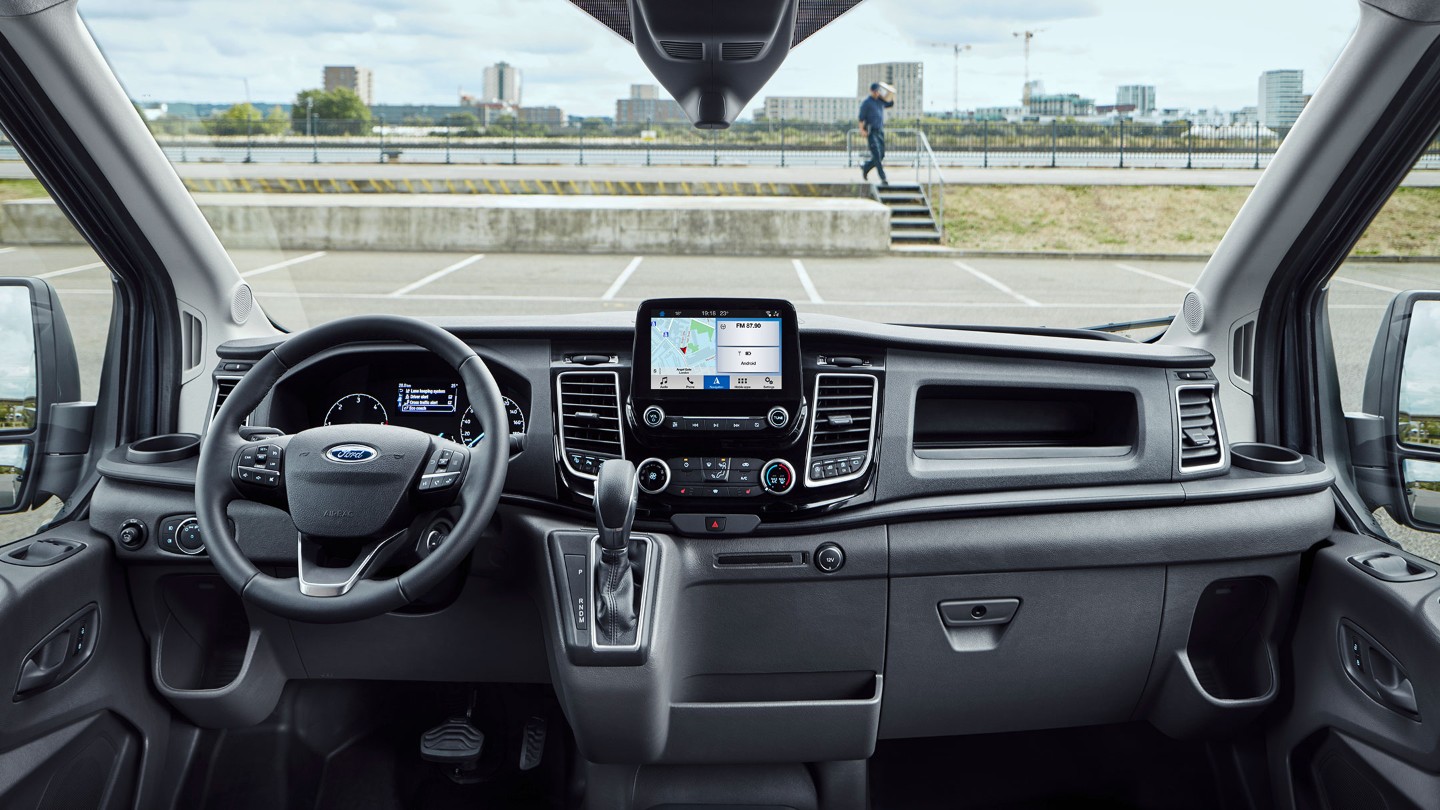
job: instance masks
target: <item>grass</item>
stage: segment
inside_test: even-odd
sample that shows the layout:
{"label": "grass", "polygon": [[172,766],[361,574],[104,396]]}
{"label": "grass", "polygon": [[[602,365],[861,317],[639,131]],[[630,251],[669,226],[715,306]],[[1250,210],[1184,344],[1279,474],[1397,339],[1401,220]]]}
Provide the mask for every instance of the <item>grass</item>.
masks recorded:
{"label": "grass", "polygon": [[[1251,191],[1246,187],[1151,186],[1147,187],[1012,185],[1008,186],[952,186],[945,201],[948,245],[961,249],[985,251],[1061,251],[1121,253],[1211,254]],[[1440,256],[1440,188],[1402,188],[1391,198],[1356,246],[1355,255]]]}
{"label": "grass", "polygon": [[31,179],[0,179],[0,202],[21,199],[44,197],[48,196],[47,192],[37,180]]}

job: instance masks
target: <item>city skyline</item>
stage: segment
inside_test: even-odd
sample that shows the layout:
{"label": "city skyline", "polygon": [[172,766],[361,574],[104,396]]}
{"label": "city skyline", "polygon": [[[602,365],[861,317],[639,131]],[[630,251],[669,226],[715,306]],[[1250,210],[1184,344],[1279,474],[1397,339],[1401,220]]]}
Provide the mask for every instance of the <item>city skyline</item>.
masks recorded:
{"label": "city skyline", "polygon": [[[243,101],[246,78],[253,102],[288,102],[298,90],[312,87],[318,64],[364,64],[376,72],[376,104],[454,104],[458,87],[479,88],[485,67],[504,60],[526,72],[526,104],[557,106],[577,115],[609,116],[629,85],[650,79],[632,48],[563,0],[496,0],[479,9],[444,0],[401,5],[389,0],[351,0],[310,8],[274,3],[274,15],[255,13],[272,2],[263,0],[238,8],[206,1],[175,5],[154,0],[83,0],[81,11],[130,94],[138,101]],[[1256,76],[1277,67],[1304,70],[1308,93],[1319,83],[1359,16],[1353,0],[1276,3],[1258,7],[1222,0],[1242,16],[1230,17],[1222,8],[1192,20],[1131,0],[1059,0],[1010,8],[978,0],[868,0],[802,45],[748,107],[747,116],[759,109],[765,96],[841,96],[853,91],[852,65],[869,62],[922,61],[927,77],[925,112],[935,115],[950,110],[954,93],[952,51],[919,43],[942,40],[965,41],[975,46],[960,57],[961,109],[1018,104],[1023,71],[1022,56],[1011,30],[1044,27],[1032,44],[1030,74],[1057,91],[1108,100],[1120,84],[1157,85],[1162,107],[1235,109],[1255,104]],[[1263,29],[1283,24],[1291,34],[1277,39]],[[172,38],[194,43],[189,49],[162,46]],[[1245,18],[1244,27],[1224,21]]]}

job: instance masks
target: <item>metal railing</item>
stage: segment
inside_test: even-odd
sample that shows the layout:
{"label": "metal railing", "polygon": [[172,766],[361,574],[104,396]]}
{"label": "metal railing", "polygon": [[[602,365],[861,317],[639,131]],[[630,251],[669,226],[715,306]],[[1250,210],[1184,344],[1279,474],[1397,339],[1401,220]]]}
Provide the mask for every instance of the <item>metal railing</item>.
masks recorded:
{"label": "metal railing", "polygon": [[[908,128],[886,128],[886,162],[896,166],[908,166],[913,170],[915,184],[920,188],[943,241],[944,229],[945,181],[942,165],[938,159],[924,130]],[[868,144],[856,128],[846,131],[847,167],[858,166],[868,158]],[[864,148],[859,148],[856,144],[865,144]]]}
{"label": "metal railing", "polygon": [[[683,122],[617,124],[589,121],[572,127],[502,120],[491,124],[416,120],[298,120],[281,117],[251,120],[168,117],[149,122],[157,140],[173,162],[299,162],[332,163],[383,162],[597,165],[733,165],[791,167],[843,167],[853,165],[847,134],[854,123],[821,124],[778,120],[741,122],[724,131],[700,131]],[[890,133],[905,128],[923,132],[939,167],[1077,167],[1264,168],[1285,135],[1254,123],[1218,127],[1184,122],[1151,124],[1119,119],[1102,123],[1055,120],[1042,122],[958,121],[891,122]],[[1418,168],[1440,168],[1440,144],[1432,143],[1417,163]],[[16,159],[14,148],[0,141],[0,159]]]}

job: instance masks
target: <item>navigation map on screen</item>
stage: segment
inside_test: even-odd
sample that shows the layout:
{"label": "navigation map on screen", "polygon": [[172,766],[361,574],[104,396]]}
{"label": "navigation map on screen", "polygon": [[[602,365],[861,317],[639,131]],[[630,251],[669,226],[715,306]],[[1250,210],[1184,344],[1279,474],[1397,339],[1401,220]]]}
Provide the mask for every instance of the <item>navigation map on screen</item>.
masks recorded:
{"label": "navigation map on screen", "polygon": [[650,317],[651,384],[652,390],[767,390],[782,388],[782,319],[766,312],[714,313],[707,312],[657,311]]}

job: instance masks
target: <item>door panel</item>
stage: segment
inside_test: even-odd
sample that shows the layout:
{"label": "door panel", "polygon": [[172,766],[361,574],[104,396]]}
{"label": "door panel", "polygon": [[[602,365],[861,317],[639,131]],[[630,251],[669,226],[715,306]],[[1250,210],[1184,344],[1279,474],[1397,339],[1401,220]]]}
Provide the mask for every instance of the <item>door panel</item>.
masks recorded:
{"label": "door panel", "polygon": [[162,797],[139,792],[140,784],[159,784],[169,721],[168,714],[153,697],[146,672],[146,647],[138,631],[110,540],[89,531],[85,523],[72,523],[0,548],[0,721],[0,806],[7,809],[153,806],[166,804]]}
{"label": "door panel", "polygon": [[[1270,755],[1278,806],[1343,810],[1354,807],[1440,808],[1440,576],[1417,576],[1416,567],[1434,571],[1435,565],[1368,537],[1338,532],[1314,556],[1304,587],[1303,603],[1285,670],[1294,687],[1294,702],[1270,734]],[[1376,551],[1400,558],[1374,564]]]}

